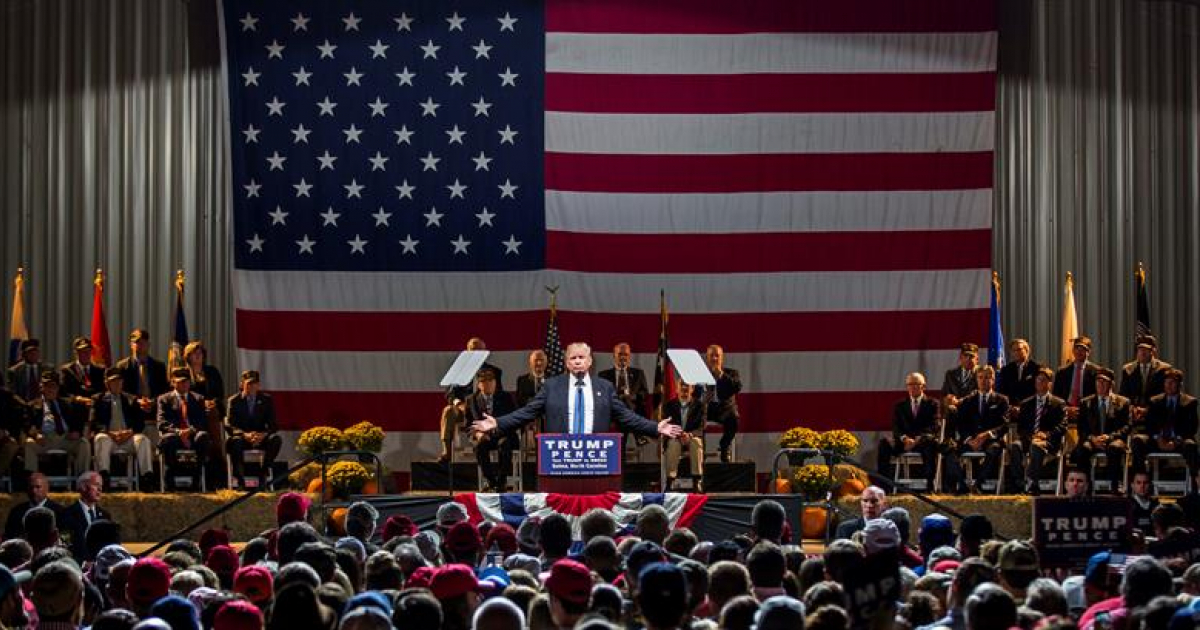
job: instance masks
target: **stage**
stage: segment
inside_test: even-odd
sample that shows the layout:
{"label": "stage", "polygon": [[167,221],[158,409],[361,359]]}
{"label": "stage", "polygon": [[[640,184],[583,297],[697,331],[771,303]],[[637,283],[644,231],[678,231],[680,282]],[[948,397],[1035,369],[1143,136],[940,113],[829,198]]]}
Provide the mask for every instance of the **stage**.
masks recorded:
{"label": "stage", "polygon": [[[129,541],[157,541],[170,536],[203,515],[240,496],[238,492],[223,491],[205,494],[107,493],[101,503],[121,526],[123,539]],[[711,493],[704,496],[703,505],[694,506],[689,526],[704,539],[719,539],[747,532],[752,506],[762,499],[773,499],[784,505],[795,532],[799,532],[802,501],[799,496],[745,493]],[[981,513],[992,519],[998,533],[1008,537],[1030,536],[1032,503],[1028,496],[993,496],[949,497],[937,496],[946,506],[962,514]],[[275,525],[274,508],[276,495],[264,493],[253,497],[191,533],[193,539],[206,527],[230,528],[234,540],[244,542]],[[359,497],[372,502],[384,516],[395,513],[408,514],[421,528],[432,527],[436,508],[449,498],[446,492],[414,492],[400,495],[371,495]],[[546,505],[567,499],[546,500],[554,495],[509,493],[505,495],[457,493],[457,498],[474,497],[477,511],[482,503],[486,509],[497,510],[501,519],[513,522],[516,505]],[[914,541],[921,518],[936,510],[911,496],[889,496],[889,505],[905,507],[912,516]],[[12,505],[25,500],[25,496],[0,494],[0,510],[5,516]],[[688,505],[686,494],[674,493],[664,496],[684,499],[661,499],[662,494],[645,493],[651,502],[682,501],[682,509]],[[838,504],[846,513],[858,515],[857,498],[844,498]],[[64,506],[76,500],[76,494],[52,493],[51,498]],[[320,503],[314,503],[311,521],[320,528]],[[630,512],[626,503],[614,506],[618,515]],[[581,495],[560,495],[577,498]]]}

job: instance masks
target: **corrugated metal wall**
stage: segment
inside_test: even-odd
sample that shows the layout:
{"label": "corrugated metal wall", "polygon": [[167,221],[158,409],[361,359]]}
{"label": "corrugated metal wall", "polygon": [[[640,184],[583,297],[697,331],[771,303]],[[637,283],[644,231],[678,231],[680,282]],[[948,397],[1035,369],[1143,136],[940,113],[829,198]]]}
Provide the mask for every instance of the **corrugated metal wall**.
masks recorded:
{"label": "corrugated metal wall", "polygon": [[[214,3],[198,0],[8,0],[0,13],[0,106],[0,272],[4,277],[0,315],[6,324],[12,296],[10,277],[19,264],[28,266],[28,319],[55,359],[65,358],[70,337],[89,328],[91,271],[99,264],[109,272],[108,314],[116,348],[124,348],[124,332],[137,324],[150,327],[158,354],[164,356],[172,305],[171,276],[180,265],[189,271],[188,307],[193,335],[206,339],[220,368],[233,373],[233,308],[230,296],[229,207],[224,197],[227,158],[221,133],[224,118]],[[1115,365],[1131,355],[1133,266],[1142,259],[1149,269],[1153,323],[1168,360],[1200,371],[1200,246],[1200,8],[1194,3],[1136,0],[998,1],[1001,21],[994,257],[1004,283],[1006,333],[1030,338],[1040,359],[1057,358],[1062,279],[1067,269],[1075,272],[1082,329],[1098,340],[1097,359]]]}

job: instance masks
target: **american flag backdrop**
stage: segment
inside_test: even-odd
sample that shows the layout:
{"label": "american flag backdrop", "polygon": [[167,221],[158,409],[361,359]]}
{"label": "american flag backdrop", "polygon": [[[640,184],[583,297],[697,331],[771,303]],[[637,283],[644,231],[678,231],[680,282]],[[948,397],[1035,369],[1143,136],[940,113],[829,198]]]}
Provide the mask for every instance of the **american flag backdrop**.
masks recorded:
{"label": "american flag backdrop", "polygon": [[989,298],[997,32],[993,3],[956,0],[762,0],[737,4],[723,0],[367,1],[224,0],[222,19],[229,102],[239,367],[261,369],[286,428],[373,420],[391,431],[435,432],[442,399],[437,380],[472,335],[485,339],[511,390],[530,350],[544,345],[550,286],[558,286],[558,322],[563,341],[588,340],[602,370],[616,341],[632,343],[636,364],[652,373],[659,329],[659,293],[666,291],[674,347],[725,346],[727,365],[742,372],[742,431],[762,438],[795,425],[868,431],[884,428],[907,371],[924,370],[935,387],[963,341],[986,342]]}

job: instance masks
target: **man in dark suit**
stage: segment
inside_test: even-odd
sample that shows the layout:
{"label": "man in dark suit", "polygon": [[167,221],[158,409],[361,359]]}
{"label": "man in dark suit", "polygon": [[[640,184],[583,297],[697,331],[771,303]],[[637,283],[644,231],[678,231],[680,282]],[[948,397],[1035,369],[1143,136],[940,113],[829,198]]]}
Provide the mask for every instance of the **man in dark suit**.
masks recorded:
{"label": "man in dark suit", "polygon": [[922,456],[922,475],[926,480],[926,489],[932,493],[936,467],[937,437],[938,403],[925,395],[926,379],[919,371],[906,375],[905,386],[908,395],[894,405],[892,423],[892,436],[883,438],[880,443],[877,467],[880,475],[891,478],[894,468],[890,459],[907,452],[916,452]]}
{"label": "man in dark suit", "polygon": [[681,382],[679,389],[679,397],[668,401],[663,406],[663,417],[672,423],[681,427],[682,431],[678,439],[664,440],[664,454],[667,471],[667,479],[665,491],[669,492],[677,478],[679,461],[681,457],[683,444],[687,444],[689,449],[689,469],[696,493],[703,493],[702,481],[704,452],[703,433],[706,422],[706,407],[695,394],[695,387]]}
{"label": "man in dark suit", "polygon": [[1042,366],[1031,358],[1031,349],[1026,339],[1013,339],[1009,344],[1010,360],[1000,371],[997,380],[997,391],[1006,396],[1012,405],[1018,405],[1026,399],[1034,394],[1035,388],[1035,376]]}
{"label": "man in dark suit", "polygon": [[1069,420],[1075,419],[1080,401],[1084,398],[1096,394],[1095,382],[1098,365],[1089,361],[1092,348],[1092,340],[1086,336],[1081,336],[1073,340],[1073,361],[1057,370],[1054,376],[1052,392],[1055,397],[1063,399],[1067,406],[1066,414]]}
{"label": "man in dark suit", "polygon": [[1148,406],[1150,398],[1163,393],[1166,372],[1173,366],[1157,358],[1157,340],[1152,336],[1142,336],[1137,339],[1135,361],[1123,365],[1119,393],[1130,400],[1137,407],[1144,409]]}
{"label": "man in dark suit", "polygon": [[632,411],[620,401],[613,385],[601,379],[592,379],[589,373],[592,362],[591,348],[585,343],[574,343],[567,347],[566,367],[569,373],[548,379],[540,392],[523,407],[497,418],[487,414],[471,426],[472,430],[487,433],[494,431],[505,432],[514,430],[544,415],[546,423],[545,430],[550,433],[604,433],[622,429],[650,437],[661,435],[673,438],[681,433],[681,428],[666,419],[656,424]]}
{"label": "man in dark suit", "polygon": [[724,366],[724,352],[722,347],[714,344],[706,348],[705,357],[709,370],[716,382],[714,386],[697,386],[696,395],[707,404],[707,421],[722,424],[723,430],[719,444],[720,462],[727,463],[731,461],[730,448],[738,430],[740,417],[736,397],[743,387],[738,371]]}
{"label": "man in dark suit", "polygon": [[111,479],[111,458],[114,451],[133,454],[137,460],[143,488],[148,488],[153,477],[152,445],[149,437],[145,435],[146,414],[133,396],[123,392],[124,376],[118,368],[109,368],[104,374],[106,391],[91,398],[90,424],[92,428],[96,466],[107,489]]}
{"label": "man in dark suit", "polygon": [[[1009,479],[1015,482],[1023,478],[1025,493],[1032,495],[1040,494],[1039,480],[1043,463],[1048,456],[1052,456],[1060,452],[1067,427],[1064,400],[1049,394],[1054,376],[1050,368],[1042,368],[1035,377],[1035,394],[1021,404],[1016,425],[1016,436],[1007,446],[1009,454]],[[1014,483],[1012,487],[1022,487]]]}
{"label": "man in dark suit", "polygon": [[167,489],[174,490],[176,472],[179,467],[179,450],[194,450],[196,460],[192,470],[192,488],[197,491],[200,487],[200,476],[204,470],[208,455],[210,437],[203,429],[206,425],[206,411],[203,398],[190,391],[190,371],[186,368],[177,368],[172,373],[172,391],[162,394],[157,400],[157,423],[162,439],[160,447],[166,461]]}
{"label": "man in dark suit", "polygon": [[40,348],[40,341],[36,339],[25,339],[20,344],[21,361],[8,368],[5,375],[6,387],[27,402],[38,397],[38,390],[42,373],[51,367],[41,363]]}
{"label": "man in dark suit", "polygon": [[96,471],[87,471],[79,476],[76,483],[80,498],[75,502],[61,509],[58,515],[58,528],[72,554],[81,563],[89,559],[85,543],[87,530],[95,522],[101,520],[112,521],[111,515],[98,504],[102,495],[102,478]]}
{"label": "man in dark suit", "polygon": [[29,422],[27,426],[24,447],[25,469],[30,473],[37,471],[39,455],[48,450],[63,450],[67,452],[75,471],[91,468],[91,445],[85,438],[86,410],[59,396],[60,387],[59,376],[56,371],[47,370],[42,376],[40,390],[42,395],[29,402]]}
{"label": "man in dark suit", "polygon": [[229,438],[226,445],[230,458],[233,475],[240,487],[245,487],[244,476],[244,452],[248,449],[260,449],[264,451],[263,464],[259,471],[259,487],[264,486],[267,474],[282,448],[282,439],[279,435],[275,412],[271,395],[261,392],[260,373],[254,370],[242,371],[240,379],[240,392],[229,398],[226,407],[225,430]]}
{"label": "man in dark suit", "polygon": [[143,329],[134,329],[129,336],[131,351],[131,355],[118,362],[115,366],[121,370],[124,378],[124,391],[136,396],[142,403],[144,408],[148,408],[150,403],[167,392],[170,387],[167,377],[167,370],[165,364],[149,355],[149,333]]}
{"label": "man in dark suit", "polygon": [[[946,477],[946,485],[959,493],[967,491],[978,493],[983,480],[995,478],[1003,449],[1003,440],[1010,403],[1006,397],[994,391],[995,371],[991,366],[976,367],[976,390],[959,401],[947,432],[954,440],[945,446],[952,456],[946,457],[943,464]],[[964,452],[983,452],[986,456],[981,470],[970,487],[966,485],[960,457]]]}
{"label": "man in dark suit", "polygon": [[1113,393],[1113,372],[1105,367],[1097,371],[1096,383],[1097,393],[1081,400],[1077,422],[1079,442],[1071,454],[1072,465],[1085,470],[1090,470],[1092,457],[1098,453],[1106,454],[1106,465],[1101,475],[1110,482],[1110,493],[1117,493],[1124,474],[1127,444],[1133,427],[1131,423],[1131,403],[1128,398]]}
{"label": "man in dark suit", "polygon": [[92,355],[93,347],[91,341],[85,337],[76,337],[72,343],[72,347],[76,357],[74,361],[62,365],[59,369],[62,385],[62,395],[77,404],[90,405],[94,396],[104,391],[105,370],[92,362]]}
{"label": "man in dark suit", "polygon": [[[507,477],[512,468],[513,453],[520,448],[520,429],[506,431],[498,431],[493,434],[474,433],[472,437],[475,447],[476,460],[486,479],[489,491],[503,493],[506,489]],[[511,395],[498,389],[494,372],[489,368],[481,368],[476,377],[476,390],[466,401],[464,430],[469,429],[472,423],[493,416],[503,416],[515,410]],[[493,463],[490,457],[493,451],[498,452],[498,463]]]}
{"label": "man in dark suit", "polygon": [[[599,378],[605,379],[614,384],[620,399],[629,408],[640,414],[646,413],[646,404],[648,396],[648,389],[644,372],[637,368],[631,366],[631,350],[628,343],[621,342],[615,345],[613,351],[614,368],[598,372]],[[624,433],[623,438],[623,444],[628,443],[628,433]],[[638,438],[638,445],[645,444],[645,438]]]}
{"label": "man in dark suit", "polygon": [[23,520],[26,512],[35,507],[46,507],[57,515],[61,512],[62,506],[48,498],[49,484],[45,475],[41,473],[34,473],[29,477],[27,490],[28,500],[13,506],[8,513],[3,534],[3,539],[7,540],[24,536]]}
{"label": "man in dark suit", "polygon": [[1163,452],[1179,453],[1186,459],[1190,480],[1200,466],[1200,451],[1197,447],[1196,436],[1200,423],[1197,398],[1181,392],[1183,371],[1172,368],[1165,374],[1164,393],[1150,399],[1145,418],[1146,435],[1136,435],[1132,440],[1131,447],[1134,473],[1145,469],[1146,454]]}
{"label": "man in dark suit", "polygon": [[530,352],[527,361],[529,372],[518,377],[516,388],[516,405],[521,408],[538,393],[546,379],[545,371],[547,367],[548,360],[544,351],[539,348]]}
{"label": "man in dark suit", "polygon": [[941,401],[943,417],[948,418],[952,416],[960,400],[977,390],[977,381],[975,371],[978,366],[978,345],[973,343],[963,343],[960,347],[957,367],[946,371],[941,389],[942,397]]}

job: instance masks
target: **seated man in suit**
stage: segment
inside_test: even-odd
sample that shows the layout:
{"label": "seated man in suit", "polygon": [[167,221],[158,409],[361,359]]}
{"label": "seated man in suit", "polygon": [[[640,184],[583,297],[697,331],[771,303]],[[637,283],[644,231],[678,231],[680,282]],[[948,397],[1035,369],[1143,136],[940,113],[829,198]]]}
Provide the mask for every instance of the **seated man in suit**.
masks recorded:
{"label": "seated man in suit", "polygon": [[1036,361],[1031,358],[1031,348],[1026,340],[1018,338],[1012,340],[1009,344],[1009,362],[999,371],[997,379],[997,391],[1007,397],[1012,405],[1018,405],[1034,394],[1035,386],[1035,376],[1042,366]]}
{"label": "seated man in suit", "polygon": [[282,447],[282,438],[279,436],[272,396],[261,391],[260,374],[254,370],[242,371],[240,379],[240,392],[229,398],[226,407],[225,429],[228,439],[226,446],[231,462],[232,473],[239,486],[244,488],[244,454],[246,449],[260,449],[264,451],[263,464],[259,470],[259,487],[266,483],[266,475],[277,458]]}
{"label": "seated man in suit", "polygon": [[77,501],[63,508],[58,515],[58,529],[66,544],[70,549],[72,554],[79,563],[94,559],[88,557],[85,543],[87,530],[95,522],[101,520],[112,521],[111,515],[98,504],[103,493],[102,480],[98,472],[87,471],[78,476],[76,486],[79,496]]}
{"label": "seated man in suit", "polygon": [[106,392],[92,397],[90,424],[92,428],[96,463],[106,488],[110,486],[111,474],[111,458],[114,451],[135,455],[140,472],[143,489],[149,486],[153,479],[152,447],[149,438],[145,435],[146,415],[134,397],[123,391],[124,381],[121,371],[116,368],[109,368],[105,373]]}
{"label": "seated man in suit", "polygon": [[19,345],[21,360],[6,370],[5,379],[7,388],[26,401],[32,400],[38,396],[42,373],[51,368],[41,362],[40,343],[39,339],[24,339]]}
{"label": "seated man in suit", "polygon": [[192,490],[199,490],[201,476],[205,467],[209,451],[209,435],[203,429],[206,421],[204,399],[190,391],[190,371],[186,368],[176,368],[171,375],[172,391],[162,394],[157,400],[157,422],[161,438],[160,448],[166,461],[167,490],[175,490],[175,477],[179,469],[181,450],[192,450],[195,454],[195,463],[192,467]]}
{"label": "seated man in suit", "polygon": [[[1003,449],[1003,434],[1006,429],[1010,401],[1004,396],[994,391],[995,371],[990,365],[975,368],[976,390],[960,400],[947,431],[948,443],[943,446],[949,456],[944,459],[945,484],[957,493],[969,492],[980,493],[982,481],[996,478]],[[961,457],[964,452],[984,452],[985,456],[982,468],[974,477],[974,482],[968,487],[963,470]]]}
{"label": "seated man in suit", "polygon": [[544,415],[546,432],[580,434],[603,433],[622,429],[649,437],[662,436],[673,438],[681,434],[681,428],[667,420],[655,423],[632,411],[617,398],[615,388],[604,379],[592,379],[589,372],[592,364],[591,348],[585,343],[577,342],[567,346],[566,368],[569,373],[549,378],[540,392],[525,406],[498,418],[486,414],[470,426],[473,431],[488,433],[496,431],[503,433],[514,430]]}
{"label": "seated man in suit", "polygon": [[1150,399],[1145,418],[1146,435],[1135,435],[1131,442],[1133,464],[1132,469],[1136,473],[1145,469],[1146,456],[1152,453],[1179,453],[1185,458],[1189,471],[1189,481],[1200,467],[1200,452],[1197,447],[1196,436],[1200,423],[1197,411],[1197,399],[1181,392],[1183,371],[1173,368],[1165,374],[1164,392]]}
{"label": "seated man in suit", "polygon": [[691,384],[681,383],[679,389],[679,397],[666,402],[663,407],[663,416],[673,424],[681,427],[682,432],[677,439],[664,440],[665,458],[667,477],[665,491],[670,492],[677,477],[683,444],[688,444],[690,471],[696,493],[703,493],[702,481],[704,453],[703,433],[706,420],[706,407],[695,395],[695,389]]}
{"label": "seated man in suit", "polygon": [[[1035,377],[1035,394],[1021,404],[1016,426],[1016,437],[1007,446],[1009,454],[1009,480],[1016,481],[1023,478],[1025,494],[1040,495],[1039,479],[1045,457],[1060,453],[1067,426],[1064,401],[1050,393],[1054,374],[1049,368],[1042,368]],[[1009,487],[1022,487],[1015,483]]]}
{"label": "seated man in suit", "polygon": [[908,395],[893,407],[892,436],[883,438],[880,442],[877,469],[880,475],[891,478],[894,470],[891,459],[903,453],[912,452],[920,454],[922,459],[921,470],[926,482],[926,491],[933,492],[936,469],[935,459],[937,450],[938,417],[939,407],[938,402],[925,395],[926,379],[919,371],[906,375],[905,384]]}
{"label": "seated man in suit", "polygon": [[[475,443],[476,458],[488,485],[488,492],[504,492],[506,488],[507,476],[512,467],[513,452],[520,449],[520,430],[512,430],[491,434],[474,433],[471,440]],[[489,368],[481,368],[476,375],[476,392],[466,399],[466,423],[463,429],[469,429],[471,423],[493,415],[504,415],[516,409],[508,392],[499,391],[494,371]],[[490,456],[493,451],[499,451],[499,463],[493,463]]]}
{"label": "seated man in suit", "polygon": [[960,352],[958,356],[958,367],[946,371],[941,389],[942,395],[943,417],[947,418],[951,417],[960,400],[976,391],[977,385],[976,370],[978,366],[978,345],[973,343],[963,343],[960,347]]}
{"label": "seated man in suit", "polygon": [[736,396],[743,389],[738,371],[724,366],[724,352],[722,347],[714,344],[706,348],[705,359],[710,372],[715,380],[715,386],[697,387],[696,393],[707,406],[707,421],[722,424],[723,430],[719,445],[720,461],[725,464],[731,461],[730,448],[738,430],[740,417]]}
{"label": "seated man in suit", "polygon": [[518,407],[523,407],[529,400],[533,398],[543,385],[546,378],[545,372],[549,361],[544,351],[539,348],[530,352],[527,359],[528,372],[518,377],[516,389],[516,403]]}
{"label": "seated man in suit", "polygon": [[47,477],[41,473],[33,473],[28,480],[27,495],[29,500],[13,505],[7,516],[3,533],[4,540],[23,537],[25,533],[23,523],[24,516],[31,509],[37,507],[46,507],[57,515],[61,510],[63,506],[48,498],[49,484]]}
{"label": "seated man in suit", "polygon": [[1080,336],[1072,341],[1073,361],[1057,370],[1054,376],[1052,392],[1054,396],[1064,400],[1067,405],[1066,413],[1068,420],[1076,420],[1079,404],[1083,398],[1096,394],[1095,381],[1097,370],[1101,367],[1089,360],[1092,349],[1092,340],[1086,336]]}
{"label": "seated man in suit", "polygon": [[83,337],[75,337],[72,346],[75,356],[75,360],[60,366],[59,371],[62,384],[61,388],[63,396],[80,405],[90,406],[93,397],[104,391],[105,372],[103,368],[92,361],[93,346],[89,338]]}
{"label": "seated man in suit", "polygon": [[1071,461],[1073,465],[1084,470],[1090,470],[1093,456],[1098,453],[1106,454],[1106,464],[1100,476],[1110,482],[1110,493],[1117,493],[1124,475],[1127,445],[1133,426],[1130,412],[1132,407],[1129,399],[1113,393],[1113,372],[1105,367],[1097,371],[1096,384],[1097,394],[1082,399],[1077,423],[1078,431],[1078,444],[1071,454]]}
{"label": "seated man in suit", "polygon": [[1150,399],[1164,391],[1165,374],[1173,366],[1160,360],[1157,355],[1157,341],[1153,336],[1145,335],[1137,339],[1135,350],[1135,360],[1123,366],[1119,393],[1130,400],[1134,406],[1144,410],[1148,405]]}
{"label": "seated man in suit", "polygon": [[59,395],[60,390],[59,375],[53,371],[45,371],[41,379],[41,395],[29,402],[29,422],[27,426],[24,447],[25,469],[31,473],[38,470],[38,456],[48,450],[63,450],[67,452],[74,471],[86,470],[91,467],[91,448],[86,436],[86,416],[83,410]]}

